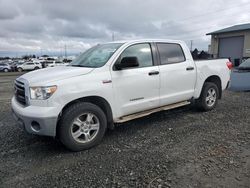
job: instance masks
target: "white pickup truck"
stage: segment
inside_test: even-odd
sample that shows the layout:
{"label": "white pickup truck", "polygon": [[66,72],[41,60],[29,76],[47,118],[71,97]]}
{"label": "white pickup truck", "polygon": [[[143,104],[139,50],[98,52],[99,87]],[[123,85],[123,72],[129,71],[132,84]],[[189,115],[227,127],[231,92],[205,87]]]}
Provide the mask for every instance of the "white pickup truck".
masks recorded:
{"label": "white pickup truck", "polygon": [[114,42],[98,45],[90,49],[83,53],[68,66],[57,67],[34,71],[23,75],[15,80],[15,94],[11,101],[13,114],[19,125],[28,132],[34,134],[50,136],[59,138],[64,145],[71,150],[76,151],[87,149],[96,145],[101,141],[107,128],[114,129],[114,123],[119,123],[127,121],[160,111],[187,105],[194,101],[201,110],[208,111],[213,109],[222,95],[222,91],[227,88],[230,77],[230,72],[231,64],[227,59],[199,61],[194,62],[188,48],[184,42],[171,40],[157,40],[145,40]]}

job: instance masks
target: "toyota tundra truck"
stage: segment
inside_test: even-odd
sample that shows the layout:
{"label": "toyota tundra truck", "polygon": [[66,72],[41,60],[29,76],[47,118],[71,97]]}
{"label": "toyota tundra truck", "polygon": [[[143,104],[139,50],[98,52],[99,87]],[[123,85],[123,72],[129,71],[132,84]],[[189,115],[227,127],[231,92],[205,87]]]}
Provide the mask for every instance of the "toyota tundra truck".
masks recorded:
{"label": "toyota tundra truck", "polygon": [[120,123],[161,111],[179,107],[193,103],[200,109],[204,111],[209,111],[215,108],[219,99],[222,97],[222,91],[226,89],[230,78],[230,71],[232,64],[226,59],[194,61],[186,44],[182,41],[170,40],[157,40],[142,40],[114,42],[96,45],[80,55],[71,63],[67,66],[63,66],[38,70],[24,74],[15,80],[15,93],[11,102],[13,115],[20,127],[29,133],[54,137],[59,139],[67,148],[73,151],[78,151],[88,149],[100,143],[107,129],[113,129],[117,123]]}

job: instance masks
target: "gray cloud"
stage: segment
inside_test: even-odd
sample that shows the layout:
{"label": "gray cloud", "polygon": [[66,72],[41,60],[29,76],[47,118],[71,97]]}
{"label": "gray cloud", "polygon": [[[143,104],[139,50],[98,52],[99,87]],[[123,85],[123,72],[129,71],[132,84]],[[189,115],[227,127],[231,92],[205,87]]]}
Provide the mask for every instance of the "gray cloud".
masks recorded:
{"label": "gray cloud", "polygon": [[194,40],[194,46],[206,50],[209,43],[209,37],[204,34],[224,27],[249,21],[250,17],[249,13],[250,3],[246,0],[241,0],[237,2],[233,0],[209,0],[205,1],[193,0],[188,1],[178,0],[157,0],[159,1],[151,0],[146,1],[140,0],[107,0],[103,1],[91,0],[76,0],[72,1],[66,0],[0,0],[0,51],[40,51],[41,49],[52,51],[60,51],[66,43],[68,50],[77,52],[82,51],[92,45],[97,43],[111,40],[112,32],[117,40],[140,38],[162,38],[179,39],[187,41]]}
{"label": "gray cloud", "polygon": [[6,5],[6,2],[4,0],[0,0],[0,20],[9,20],[13,19],[18,16],[19,16],[19,12],[16,6],[9,7],[9,6],[8,2]]}

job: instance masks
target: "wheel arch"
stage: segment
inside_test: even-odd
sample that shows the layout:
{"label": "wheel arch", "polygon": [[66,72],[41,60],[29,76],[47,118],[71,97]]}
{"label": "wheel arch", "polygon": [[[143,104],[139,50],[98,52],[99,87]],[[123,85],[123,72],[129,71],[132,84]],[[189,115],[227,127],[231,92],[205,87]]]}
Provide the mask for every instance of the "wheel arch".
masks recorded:
{"label": "wheel arch", "polygon": [[220,77],[216,75],[211,75],[213,76],[210,76],[204,81],[202,89],[204,86],[204,85],[206,82],[210,82],[216,84],[219,90],[219,99],[221,99],[222,95],[222,83]]}
{"label": "wheel arch", "polygon": [[113,116],[112,109],[110,105],[107,100],[102,97],[98,96],[87,96],[89,97],[84,97],[76,99],[73,100],[69,102],[65,105],[60,113],[58,118],[58,122],[56,128],[56,135],[58,135],[59,126],[58,126],[62,115],[66,109],[70,107],[72,105],[76,103],[83,102],[88,102],[94,104],[98,106],[102,109],[105,114],[107,118],[107,124],[109,129],[114,129]]}

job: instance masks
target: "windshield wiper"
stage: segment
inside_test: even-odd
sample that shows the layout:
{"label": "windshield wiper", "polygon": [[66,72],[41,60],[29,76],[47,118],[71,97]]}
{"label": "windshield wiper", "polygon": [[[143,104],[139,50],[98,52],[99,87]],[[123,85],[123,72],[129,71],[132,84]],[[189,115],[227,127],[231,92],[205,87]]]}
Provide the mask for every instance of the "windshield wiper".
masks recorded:
{"label": "windshield wiper", "polygon": [[69,65],[67,66],[79,67],[83,67],[92,68],[94,67],[83,65],[79,65],[81,64],[77,65]]}

